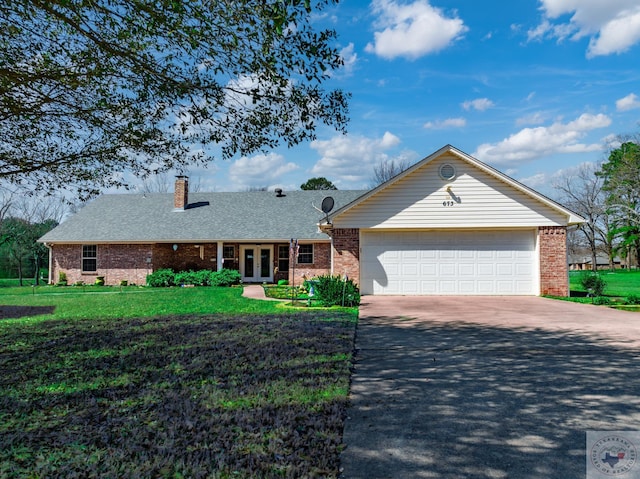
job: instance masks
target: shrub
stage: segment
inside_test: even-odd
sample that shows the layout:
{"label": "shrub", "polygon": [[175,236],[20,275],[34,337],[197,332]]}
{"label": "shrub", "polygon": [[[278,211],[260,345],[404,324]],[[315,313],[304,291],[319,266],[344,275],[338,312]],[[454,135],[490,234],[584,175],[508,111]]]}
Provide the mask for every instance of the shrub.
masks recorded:
{"label": "shrub", "polygon": [[62,271],[60,271],[59,274],[59,279],[57,285],[62,286],[66,286],[68,281],[67,278],[66,272]]}
{"label": "shrub", "polygon": [[241,275],[237,270],[229,269],[221,269],[220,271],[210,272],[209,277],[209,284],[212,286],[231,286],[240,283],[241,279]]}
{"label": "shrub", "polygon": [[313,286],[315,295],[313,296],[318,299],[323,306],[335,306],[333,305],[356,306],[360,304],[360,295],[357,287],[350,278],[346,280],[338,276],[324,275],[316,278],[314,280],[305,282],[305,286],[309,289]]}
{"label": "shrub", "polygon": [[593,298],[593,304],[598,305],[609,305],[612,303],[610,298],[606,297],[599,296]]}
{"label": "shrub", "polygon": [[631,294],[633,295],[630,295],[626,298],[625,303],[629,305],[640,305],[640,296],[635,295]]}
{"label": "shrub", "polygon": [[189,270],[191,271],[184,271],[176,273],[174,281],[176,285],[185,285],[204,286],[208,286],[210,283],[210,276],[213,271],[207,270],[203,270],[195,271]]}
{"label": "shrub", "polygon": [[105,278],[102,276],[97,276],[95,280],[95,285],[100,286],[104,286],[105,284]]}
{"label": "shrub", "polygon": [[606,283],[598,273],[592,272],[585,272],[581,277],[580,282],[582,286],[591,296],[600,297],[603,293],[606,286]]}
{"label": "shrub", "polygon": [[148,275],[147,276],[147,284],[152,287],[166,287],[175,285],[175,272],[171,269],[160,269]]}
{"label": "shrub", "polygon": [[288,280],[284,279],[282,279],[277,282],[278,287],[279,286],[287,286],[289,284]]}

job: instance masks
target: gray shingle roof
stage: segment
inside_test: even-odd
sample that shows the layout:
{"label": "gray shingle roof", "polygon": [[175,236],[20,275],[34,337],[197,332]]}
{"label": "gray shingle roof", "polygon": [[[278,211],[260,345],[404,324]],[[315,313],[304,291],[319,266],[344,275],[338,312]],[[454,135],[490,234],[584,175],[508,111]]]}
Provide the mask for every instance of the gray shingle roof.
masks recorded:
{"label": "gray shingle roof", "polygon": [[50,243],[115,243],[234,240],[243,241],[287,240],[294,238],[309,240],[327,240],[328,236],[318,231],[317,224],[323,215],[312,206],[319,207],[324,196],[333,196],[336,209],[346,205],[362,195],[365,191],[298,191],[284,192],[285,197],[276,197],[275,192],[235,192],[189,193],[189,207],[182,211],[173,211],[173,194],[125,194],[103,195],[88,204],[76,214],[42,237],[40,241]]}

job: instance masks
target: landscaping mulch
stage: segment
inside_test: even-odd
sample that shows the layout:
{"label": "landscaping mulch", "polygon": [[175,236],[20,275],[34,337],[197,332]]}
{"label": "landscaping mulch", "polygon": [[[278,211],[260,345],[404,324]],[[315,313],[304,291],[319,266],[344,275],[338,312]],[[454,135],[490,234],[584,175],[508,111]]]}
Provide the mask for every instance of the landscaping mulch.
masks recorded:
{"label": "landscaping mulch", "polygon": [[355,315],[341,312],[316,312],[275,316],[189,316],[147,319],[47,321],[0,329],[0,478],[38,477],[199,478],[337,477],[355,328]]}

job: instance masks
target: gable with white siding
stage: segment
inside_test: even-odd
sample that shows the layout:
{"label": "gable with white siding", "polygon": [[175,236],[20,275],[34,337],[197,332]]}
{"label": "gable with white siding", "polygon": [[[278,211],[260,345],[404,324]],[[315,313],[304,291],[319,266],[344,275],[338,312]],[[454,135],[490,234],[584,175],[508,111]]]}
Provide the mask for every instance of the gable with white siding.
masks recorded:
{"label": "gable with white siding", "polygon": [[[395,179],[365,195],[355,203],[335,212],[333,216],[333,227],[338,228],[384,229],[465,228],[524,228],[544,226],[565,226],[573,221],[571,212],[485,165],[451,147],[447,147],[425,159]],[[439,169],[444,164],[454,166],[456,175],[454,179],[447,181],[440,176]]]}

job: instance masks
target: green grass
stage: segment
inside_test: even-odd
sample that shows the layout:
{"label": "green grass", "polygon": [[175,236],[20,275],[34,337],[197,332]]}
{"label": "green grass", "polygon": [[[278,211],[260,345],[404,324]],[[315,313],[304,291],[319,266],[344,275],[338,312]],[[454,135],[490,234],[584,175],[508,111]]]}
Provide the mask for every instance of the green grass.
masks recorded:
{"label": "green grass", "polygon": [[[5,288],[0,289],[0,318],[19,318],[23,321],[38,319],[78,319],[91,318],[96,319],[146,317],[173,314],[200,314],[241,312],[256,314],[270,314],[278,311],[277,303],[249,299],[242,296],[242,288],[203,287],[199,288],[177,288],[101,287],[97,286],[77,287],[73,286],[63,287],[43,286],[39,287]],[[6,325],[6,321],[0,321],[0,326]]]}
{"label": "green grass", "polygon": [[0,319],[0,477],[9,479],[27,477],[86,477],[153,478],[208,477],[222,478],[337,477],[357,314],[356,309],[303,312],[282,308],[279,303],[241,298],[241,288],[183,288],[161,289],[135,288],[50,288],[35,290],[7,288],[0,291],[0,304],[20,317]]}
{"label": "green grass", "polygon": [[598,272],[604,280],[606,284],[602,298],[592,298],[586,296],[587,292],[582,286],[580,281],[583,274],[589,274],[589,271],[573,271],[569,273],[571,296],[570,298],[558,298],[560,299],[569,300],[574,302],[599,304],[629,311],[640,312],[640,305],[629,304],[629,297],[640,297],[640,270],[617,270],[613,271],[603,270]]}
{"label": "green grass", "polygon": [[[598,272],[606,283],[604,295],[614,297],[625,297],[631,295],[640,296],[640,270],[619,270],[613,271],[606,270]],[[584,293],[585,291],[580,284],[581,275],[585,272],[577,271],[572,271],[569,276],[570,278],[570,290]]]}

